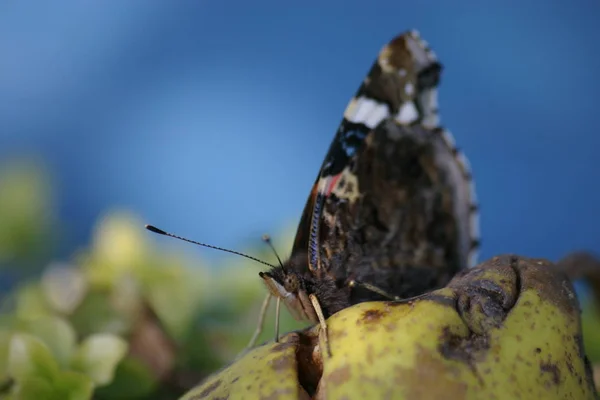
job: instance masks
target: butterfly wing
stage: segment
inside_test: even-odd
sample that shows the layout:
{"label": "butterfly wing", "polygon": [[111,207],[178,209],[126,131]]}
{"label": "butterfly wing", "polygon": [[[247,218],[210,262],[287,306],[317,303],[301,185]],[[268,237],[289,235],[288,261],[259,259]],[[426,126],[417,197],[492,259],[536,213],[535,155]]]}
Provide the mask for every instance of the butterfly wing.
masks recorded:
{"label": "butterfly wing", "polygon": [[437,108],[437,89],[442,68],[435,55],[413,30],[396,37],[382,49],[367,76],[345,110],[344,116],[314,184],[303,212],[292,251],[292,256],[306,257],[308,270],[314,275],[331,274],[341,281],[360,279],[402,296],[411,294],[409,288],[437,286],[460,267],[473,264],[478,237],[477,213],[470,170],[466,159],[456,148],[449,132],[439,127]]}

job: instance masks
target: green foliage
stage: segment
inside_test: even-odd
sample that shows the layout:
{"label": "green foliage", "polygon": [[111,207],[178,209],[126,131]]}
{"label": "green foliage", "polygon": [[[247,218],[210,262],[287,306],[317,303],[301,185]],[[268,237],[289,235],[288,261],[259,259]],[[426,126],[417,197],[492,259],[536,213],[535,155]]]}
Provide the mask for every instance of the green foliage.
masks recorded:
{"label": "green foliage", "polygon": [[55,353],[38,337],[25,333],[15,333],[11,336],[9,344],[7,373],[14,381],[11,393],[13,399],[82,399],[87,399],[91,397],[94,384],[89,376],[69,370],[61,369],[57,361]]}
{"label": "green foliage", "polygon": [[38,162],[31,160],[21,160],[0,166],[0,229],[0,265],[10,263],[22,269],[28,269],[47,255],[51,241],[50,230],[54,228],[49,177]]}
{"label": "green foliage", "polygon": [[85,339],[81,344],[73,356],[71,363],[72,368],[89,376],[96,386],[101,386],[109,384],[114,379],[114,369],[126,354],[128,346],[126,341],[112,334],[93,334]]}
{"label": "green foliage", "polygon": [[[60,226],[52,213],[49,185],[46,177],[28,163],[25,167],[0,170],[0,180],[4,185],[0,197],[0,247],[0,273],[17,273],[25,263],[32,272],[10,293],[4,294],[0,316],[0,399],[174,399],[206,376],[233,359],[244,347],[254,331],[262,299],[266,292],[257,275],[260,266],[239,258],[230,258],[226,265],[208,268],[205,263],[186,254],[199,252],[191,246],[159,238],[144,230],[142,221],[126,212],[114,211],[101,218],[94,229],[91,244],[65,260],[51,261],[47,248],[37,244],[52,243],[50,232],[60,232]],[[274,327],[274,312],[270,312],[260,341],[272,340]],[[287,331],[303,327],[284,310],[282,317],[282,330]],[[268,261],[277,262],[267,248],[248,251]],[[289,242],[277,245],[283,249],[291,245],[291,230],[284,235]],[[7,201],[6,192],[13,193]]]}
{"label": "green foliage", "polygon": [[586,353],[593,362],[600,362],[600,304],[595,304],[591,301],[584,302],[584,312],[582,316],[582,328],[585,345]]}

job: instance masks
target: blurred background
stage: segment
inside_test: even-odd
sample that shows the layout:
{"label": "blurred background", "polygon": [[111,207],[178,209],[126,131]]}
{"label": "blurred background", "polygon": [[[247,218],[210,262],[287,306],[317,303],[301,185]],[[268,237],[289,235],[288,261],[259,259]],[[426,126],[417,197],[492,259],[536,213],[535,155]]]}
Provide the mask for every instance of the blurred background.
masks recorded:
{"label": "blurred background", "polygon": [[[600,52],[595,51],[600,33],[600,3],[591,0],[506,2],[381,2],[333,1],[296,6],[281,2],[183,1],[86,2],[67,0],[57,3],[2,2],[0,8],[0,283],[4,293],[19,288],[11,303],[24,315],[39,314],[66,319],[78,337],[97,330],[129,335],[144,324],[157,324],[177,338],[160,361],[149,361],[129,348],[133,367],[118,364],[116,378],[137,370],[140,390],[129,392],[114,383],[96,382],[109,398],[158,398],[157,383],[176,365],[186,371],[169,382],[174,393],[231,359],[250,336],[264,290],[256,275],[261,266],[144,232],[145,222],[190,238],[251,253],[270,261],[273,257],[260,242],[261,233],[269,232],[282,256],[289,254],[292,237],[309,191],[346,106],[382,46],[397,33],[415,27],[432,46],[445,67],[440,94],[441,118],[471,162],[481,205],[483,246],[480,259],[507,252],[556,260],[578,249],[600,252],[600,170],[597,166],[597,98],[599,91]],[[107,306],[103,299],[116,293],[136,299],[135,312],[115,300]],[[182,359],[173,348],[185,348],[192,341],[197,348]],[[135,290],[121,287],[123,275],[133,279]],[[240,326],[238,337],[223,339],[232,326]],[[298,328],[286,314],[285,329]],[[142,309],[142,322],[128,320]],[[198,325],[206,338],[198,345]],[[272,338],[269,326],[263,340]]]}

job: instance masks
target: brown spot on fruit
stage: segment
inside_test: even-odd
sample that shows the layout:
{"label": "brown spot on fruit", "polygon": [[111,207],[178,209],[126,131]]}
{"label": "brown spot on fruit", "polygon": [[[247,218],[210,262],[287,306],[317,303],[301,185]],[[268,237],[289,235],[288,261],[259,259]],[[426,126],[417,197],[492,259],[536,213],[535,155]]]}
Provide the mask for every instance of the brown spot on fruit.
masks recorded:
{"label": "brown spot on fruit", "polygon": [[260,397],[259,396],[260,400],[275,400],[283,398],[289,398],[288,394],[289,395],[294,394],[293,389],[289,388],[285,388],[281,389],[276,389],[271,393],[267,395],[264,395]]}
{"label": "brown spot on fruit", "polygon": [[397,327],[397,324],[393,323],[389,323],[389,324],[384,325],[386,332],[392,332],[396,331]]}
{"label": "brown spot on fruit", "polygon": [[[405,398],[410,399],[465,399],[468,391],[468,385],[456,378],[461,376],[451,366],[445,363],[441,363],[434,354],[430,351],[418,346],[416,354],[420,364],[415,368],[405,368],[398,366],[394,370],[396,381],[400,384],[407,383],[408,391]],[[419,384],[410,384],[413,382],[419,382]]]}
{"label": "brown spot on fruit", "polygon": [[544,373],[550,373],[552,378],[552,382],[556,385],[560,385],[560,370],[557,365],[549,362],[547,363],[542,362],[541,364],[540,362],[540,370]]}
{"label": "brown spot on fruit", "polygon": [[280,372],[280,371],[289,369],[292,365],[292,360],[289,358],[291,357],[281,356],[270,361],[271,368],[275,371]]}
{"label": "brown spot on fruit", "polygon": [[[476,367],[477,362],[484,359],[490,346],[489,340],[489,336],[484,336],[472,334],[470,336],[464,337],[451,332],[449,328],[445,327],[441,336],[438,350],[441,355],[447,359],[459,361],[465,363],[471,370],[482,385],[483,379]],[[497,355],[494,361],[499,362]]]}
{"label": "brown spot on fruit", "polygon": [[368,310],[364,311],[361,317],[357,322],[368,323],[374,323],[378,321],[386,315],[388,313],[380,310],[370,309],[372,310]]}
{"label": "brown spot on fruit", "polygon": [[339,385],[344,383],[349,380],[351,376],[350,371],[350,366],[349,365],[342,367],[338,368],[327,375],[328,384]]}
{"label": "brown spot on fruit", "polygon": [[345,337],[349,334],[348,333],[346,330],[341,329],[338,329],[334,330],[329,330],[328,335],[330,341],[334,341]]}
{"label": "brown spot on fruit", "polygon": [[467,337],[460,336],[452,332],[449,327],[444,327],[440,339],[438,350],[445,358],[464,362],[472,366],[474,361],[480,358],[481,353],[489,349],[490,345],[488,336],[471,335]]}
{"label": "brown spot on fruit", "polygon": [[375,358],[372,344],[369,344],[367,348],[366,357],[366,362],[370,365],[372,365],[374,361]]}

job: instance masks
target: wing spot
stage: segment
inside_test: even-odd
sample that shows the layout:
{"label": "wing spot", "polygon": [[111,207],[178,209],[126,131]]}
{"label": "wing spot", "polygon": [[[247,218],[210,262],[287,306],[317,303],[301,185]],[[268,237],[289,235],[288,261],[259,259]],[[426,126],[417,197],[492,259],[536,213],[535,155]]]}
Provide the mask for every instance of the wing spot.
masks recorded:
{"label": "wing spot", "polygon": [[419,117],[418,111],[413,102],[405,102],[401,107],[395,119],[398,123],[406,125],[416,121]]}
{"label": "wing spot", "polygon": [[390,115],[388,106],[373,99],[364,96],[360,96],[352,99],[349,103],[344,113],[344,118],[352,123],[359,124],[363,124],[370,129],[374,128],[382,121]]}

